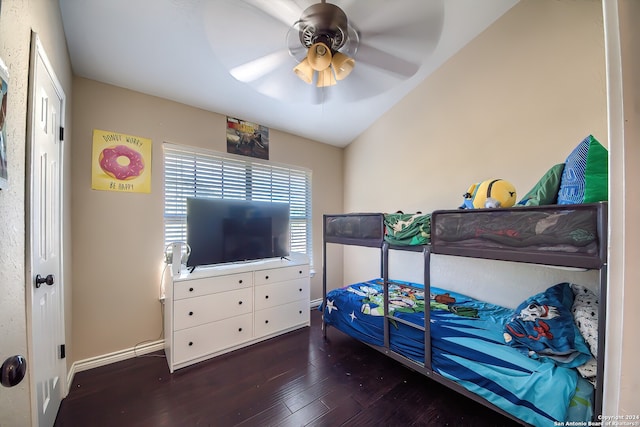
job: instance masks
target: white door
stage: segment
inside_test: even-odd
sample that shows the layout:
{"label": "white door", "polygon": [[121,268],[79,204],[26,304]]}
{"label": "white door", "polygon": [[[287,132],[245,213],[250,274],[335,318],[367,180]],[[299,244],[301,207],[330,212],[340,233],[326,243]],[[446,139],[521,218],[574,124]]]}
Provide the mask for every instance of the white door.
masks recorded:
{"label": "white door", "polygon": [[62,271],[62,219],[61,215],[62,161],[62,145],[61,124],[64,114],[64,95],[38,40],[35,34],[32,41],[32,65],[30,103],[30,202],[29,209],[30,235],[29,239],[31,260],[30,265],[31,280],[30,351],[33,404],[37,425],[45,427],[53,426],[63,395],[66,391],[66,363],[64,359],[64,307]]}

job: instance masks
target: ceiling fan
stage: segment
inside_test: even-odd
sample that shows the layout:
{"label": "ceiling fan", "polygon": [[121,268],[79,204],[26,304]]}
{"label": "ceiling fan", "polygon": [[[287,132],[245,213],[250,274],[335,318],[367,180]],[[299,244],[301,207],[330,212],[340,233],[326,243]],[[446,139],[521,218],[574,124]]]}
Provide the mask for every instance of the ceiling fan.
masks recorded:
{"label": "ceiling fan", "polygon": [[[304,83],[312,84],[315,75],[317,87],[332,86],[349,75],[355,66],[354,58],[359,44],[359,35],[353,27],[349,25],[347,16],[343,10],[335,5],[322,0],[321,2],[310,6],[304,10],[300,19],[290,29],[287,34],[287,42],[290,54],[300,62],[294,68],[295,73]],[[304,57],[299,59],[301,44],[306,50]]]}
{"label": "ceiling fan", "polygon": [[414,76],[438,44],[444,20],[444,0],[333,0],[332,4],[323,0],[225,0],[206,1],[205,26],[212,50],[233,77],[265,95],[282,101],[296,103],[310,103],[353,102],[378,95]]}

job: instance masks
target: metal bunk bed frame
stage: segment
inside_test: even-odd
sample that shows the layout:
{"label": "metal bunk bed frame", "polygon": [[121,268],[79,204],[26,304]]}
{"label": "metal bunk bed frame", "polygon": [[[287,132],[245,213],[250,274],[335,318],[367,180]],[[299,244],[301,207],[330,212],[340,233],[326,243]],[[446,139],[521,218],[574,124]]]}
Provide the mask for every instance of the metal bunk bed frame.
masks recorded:
{"label": "metal bunk bed frame", "polygon": [[[427,304],[424,314],[424,325],[419,326],[390,315],[388,306],[389,278],[389,252],[393,250],[422,252],[424,262],[424,291],[426,296],[431,286],[431,253],[437,254],[527,263],[527,255],[522,253],[510,256],[508,251],[502,250],[479,251],[474,249],[454,248],[439,244],[412,246],[391,245],[384,240],[384,215],[379,213],[323,215],[323,298],[322,307],[326,307],[327,285],[327,244],[332,243],[346,245],[380,248],[380,266],[384,287],[384,347],[366,343],[367,345],[410,368],[487,407],[523,425],[528,424],[453,381],[432,370],[431,358],[430,311]],[[597,204],[581,205],[562,205],[557,209],[597,209],[598,254],[585,262],[570,254],[551,257],[543,256],[546,266],[572,266],[582,268],[599,270],[599,293],[598,350],[596,387],[594,391],[594,406],[593,420],[598,420],[602,412],[605,343],[607,280],[607,205],[605,201]],[[423,331],[425,350],[423,363],[418,363],[390,349],[389,322],[392,318],[396,322],[400,322]],[[351,230],[350,235],[337,237],[327,234],[327,225],[329,220],[336,217],[366,218],[370,221],[374,216],[379,218],[379,234],[375,237],[359,237],[358,230]],[[432,213],[432,228],[438,220],[437,216],[463,212],[471,213],[474,211],[447,210],[439,210]],[[323,336],[326,340],[327,326],[323,317]],[[523,210],[519,207],[498,209],[502,211]],[[549,209],[548,206],[526,208],[530,210]],[[482,209],[476,211],[486,211]]]}

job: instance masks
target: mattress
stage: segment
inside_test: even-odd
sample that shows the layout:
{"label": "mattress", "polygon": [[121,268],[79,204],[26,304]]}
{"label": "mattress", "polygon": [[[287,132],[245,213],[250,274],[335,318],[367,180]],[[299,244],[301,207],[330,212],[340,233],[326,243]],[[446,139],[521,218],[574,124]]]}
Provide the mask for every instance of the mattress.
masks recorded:
{"label": "mattress", "polygon": [[[424,286],[415,283],[392,281],[389,286],[389,349],[417,363],[425,365],[424,334],[425,305],[428,301],[430,306],[431,366],[433,371],[457,383],[507,412],[532,425],[547,426],[557,422],[571,421],[586,422],[591,421],[593,387],[578,375],[576,369],[557,366],[553,363],[530,358],[512,347],[505,345],[503,336],[505,324],[510,320],[513,310],[474,299],[458,293],[431,286],[429,298],[425,298]],[[361,341],[374,346],[384,346],[384,293],[382,279],[373,279],[330,291],[326,297],[326,302],[321,308],[325,324],[332,326]]]}

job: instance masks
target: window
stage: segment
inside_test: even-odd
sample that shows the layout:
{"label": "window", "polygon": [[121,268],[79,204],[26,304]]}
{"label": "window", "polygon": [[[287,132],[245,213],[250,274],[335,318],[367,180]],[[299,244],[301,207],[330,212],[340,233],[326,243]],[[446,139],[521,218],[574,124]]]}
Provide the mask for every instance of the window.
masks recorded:
{"label": "window", "polygon": [[290,207],[291,251],[307,254],[312,260],[311,229],[311,171],[304,168],[282,165],[251,158],[246,158],[197,148],[164,143],[164,173],[165,205],[164,209],[165,245],[179,241],[186,241],[186,198],[191,197],[200,197],[245,200],[289,202]]}

